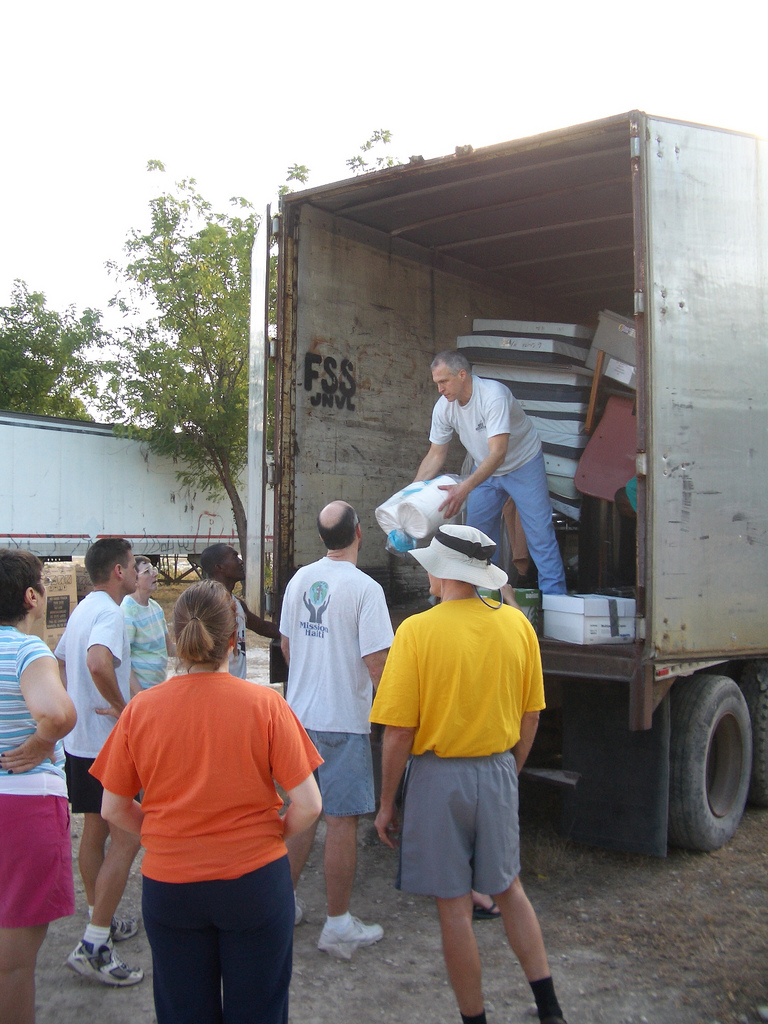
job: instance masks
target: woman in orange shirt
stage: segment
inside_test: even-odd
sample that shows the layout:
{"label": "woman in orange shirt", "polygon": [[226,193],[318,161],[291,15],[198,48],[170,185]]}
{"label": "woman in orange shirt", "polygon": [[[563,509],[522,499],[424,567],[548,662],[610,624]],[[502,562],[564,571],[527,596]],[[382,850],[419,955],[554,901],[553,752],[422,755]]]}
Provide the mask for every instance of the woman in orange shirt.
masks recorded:
{"label": "woman in orange shirt", "polygon": [[[158,1024],[286,1024],[292,960],[294,902],[284,838],[305,830],[321,812],[321,799],[312,773],[322,760],[285,701],[272,690],[229,675],[228,656],[237,634],[233,598],[221,584],[207,580],[190,586],[175,604],[174,622],[178,656],[188,671],[136,696],[125,709],[91,770],[104,786],[102,814],[110,822],[141,835],[144,848],[142,910],[153,957],[153,985]],[[273,779],[287,792],[291,802],[285,816]],[[132,798],[141,788],[145,791],[141,805]]]}

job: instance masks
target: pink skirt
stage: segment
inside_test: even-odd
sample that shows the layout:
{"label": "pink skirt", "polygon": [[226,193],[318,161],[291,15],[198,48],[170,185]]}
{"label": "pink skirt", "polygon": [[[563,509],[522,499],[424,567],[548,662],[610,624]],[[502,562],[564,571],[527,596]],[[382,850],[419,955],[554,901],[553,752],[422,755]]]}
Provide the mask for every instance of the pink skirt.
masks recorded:
{"label": "pink skirt", "polygon": [[75,909],[68,803],[66,797],[0,794],[0,928],[20,928],[38,926],[74,913]]}

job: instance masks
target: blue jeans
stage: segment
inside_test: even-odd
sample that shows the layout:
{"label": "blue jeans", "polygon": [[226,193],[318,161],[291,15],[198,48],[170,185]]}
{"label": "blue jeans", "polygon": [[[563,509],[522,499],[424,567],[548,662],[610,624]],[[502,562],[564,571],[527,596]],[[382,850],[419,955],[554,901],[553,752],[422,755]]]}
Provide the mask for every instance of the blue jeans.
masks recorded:
{"label": "blue jeans", "polygon": [[288,1024],[288,995],[292,969],[292,949],[294,922],[294,900],[287,855],[237,879],[181,883],[166,883],[143,877],[142,913],[153,956],[153,991],[158,1024]]}
{"label": "blue jeans", "polygon": [[476,487],[467,497],[466,524],[485,532],[497,545],[494,561],[498,560],[498,543],[502,508],[508,497],[512,498],[518,510],[531,556],[538,570],[539,588],[543,594],[566,594],[564,569],[552,521],[552,507],[549,495],[543,454],[541,452],[522,467],[502,476],[491,477]]}
{"label": "blue jeans", "polygon": [[370,738],[368,734],[328,732],[306,729],[307,733],[325,762],[316,770],[322,801],[324,814],[332,816],[359,816],[375,811],[374,782]]}

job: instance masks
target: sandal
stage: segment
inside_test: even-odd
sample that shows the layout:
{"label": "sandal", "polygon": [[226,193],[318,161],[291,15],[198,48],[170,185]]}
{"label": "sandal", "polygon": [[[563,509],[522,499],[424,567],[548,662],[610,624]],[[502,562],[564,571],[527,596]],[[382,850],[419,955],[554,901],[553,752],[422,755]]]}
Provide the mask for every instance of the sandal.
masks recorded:
{"label": "sandal", "polygon": [[473,905],[473,910],[472,915],[474,920],[491,920],[499,918],[501,916],[500,911],[494,900],[489,908],[483,907],[477,904]]}

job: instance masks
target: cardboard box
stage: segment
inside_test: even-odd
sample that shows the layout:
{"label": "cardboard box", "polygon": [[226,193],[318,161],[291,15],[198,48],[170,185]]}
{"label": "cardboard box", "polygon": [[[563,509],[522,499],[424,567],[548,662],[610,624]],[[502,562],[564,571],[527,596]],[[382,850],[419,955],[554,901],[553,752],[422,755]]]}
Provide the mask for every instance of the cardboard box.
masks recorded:
{"label": "cardboard box", "polygon": [[632,366],[636,366],[636,348],[635,344],[636,332],[633,320],[621,316],[606,310],[599,313],[599,324],[593,339],[585,364],[587,368],[594,369],[596,364],[598,349],[617,359]]}
{"label": "cardboard box", "polygon": [[635,638],[635,603],[633,599],[594,594],[580,595],[543,595],[544,636],[550,638],[578,644],[611,644],[632,642]]}
{"label": "cardboard box", "polygon": [[63,633],[70,615],[77,603],[76,565],[72,562],[53,562],[44,564],[43,578],[49,577],[50,582],[46,584],[46,593],[47,599],[45,616],[33,626],[32,632],[43,639],[53,651]]}

